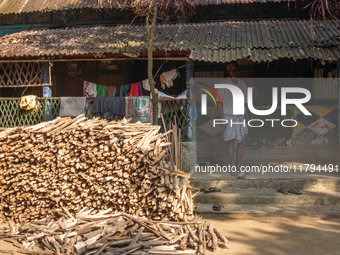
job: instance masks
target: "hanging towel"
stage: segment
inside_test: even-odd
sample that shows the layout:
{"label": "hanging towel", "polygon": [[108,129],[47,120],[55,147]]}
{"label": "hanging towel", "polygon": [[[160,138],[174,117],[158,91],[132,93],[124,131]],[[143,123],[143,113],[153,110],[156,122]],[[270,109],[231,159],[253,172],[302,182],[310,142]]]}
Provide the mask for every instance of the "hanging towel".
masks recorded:
{"label": "hanging towel", "polygon": [[74,117],[78,116],[82,114],[85,114],[85,109],[86,97],[61,97],[60,100],[60,107],[59,116],[62,117],[68,117],[66,116]]}
{"label": "hanging towel", "polygon": [[138,96],[143,96],[142,82],[141,84],[141,82],[138,82]]}
{"label": "hanging towel", "polygon": [[163,74],[161,74],[160,77],[161,86],[164,90],[166,87],[166,82],[165,78]]}
{"label": "hanging towel", "polygon": [[108,106],[105,103],[105,98],[96,98],[93,103],[92,112],[95,113],[104,113],[108,110]]}
{"label": "hanging towel", "polygon": [[118,97],[123,97],[124,95],[124,86],[126,85],[119,85],[114,87],[116,87],[116,92],[115,96]]}
{"label": "hanging towel", "polygon": [[152,103],[150,97],[141,96],[139,97],[126,97],[125,99],[126,113],[126,118],[132,118],[132,122],[135,122],[140,121],[143,123],[152,123],[153,117]]}
{"label": "hanging towel", "polygon": [[105,94],[106,86],[100,85],[97,84],[96,86],[97,92],[97,96],[95,97],[105,97]]}
{"label": "hanging towel", "polygon": [[105,96],[108,97],[114,97],[116,95],[117,91],[116,86],[106,86],[105,91]]}
{"label": "hanging towel", "polygon": [[129,96],[129,92],[131,89],[131,84],[125,84],[124,87],[124,91],[123,95],[124,97],[128,97]]}
{"label": "hanging towel", "polygon": [[129,91],[129,96],[132,97],[138,96],[139,94],[139,83],[132,83],[130,93]]}
{"label": "hanging towel", "polygon": [[112,98],[108,98],[110,106],[110,112],[113,114],[118,114],[124,116],[125,116],[125,98],[123,97],[116,97]]}
{"label": "hanging towel", "polygon": [[125,98],[123,97],[103,97],[101,98],[97,97],[94,102],[92,110],[93,114],[98,112],[102,114],[103,114],[104,119],[105,118],[111,117],[112,120],[114,115],[120,115],[125,116],[126,111],[125,110]]}
{"label": "hanging towel", "polygon": [[142,81],[142,85],[144,90],[151,91],[150,84],[149,83],[149,79],[146,79]]}
{"label": "hanging towel", "polygon": [[84,80],[83,87],[83,96],[86,97],[96,97],[97,95],[97,91],[96,84],[91,82],[85,81]]}
{"label": "hanging towel", "polygon": [[173,86],[173,80],[177,78],[177,74],[178,74],[176,69],[173,69],[170,71],[162,73],[163,76],[166,82],[166,86],[169,88]]}

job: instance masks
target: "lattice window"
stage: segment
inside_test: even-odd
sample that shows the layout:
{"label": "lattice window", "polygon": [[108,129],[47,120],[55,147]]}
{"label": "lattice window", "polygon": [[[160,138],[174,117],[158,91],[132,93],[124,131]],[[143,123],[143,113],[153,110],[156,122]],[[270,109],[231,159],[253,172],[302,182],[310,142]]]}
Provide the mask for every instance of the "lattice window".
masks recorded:
{"label": "lattice window", "polygon": [[0,63],[0,87],[20,87],[43,86],[52,86],[51,77],[51,67],[45,63],[25,62],[20,63]]}
{"label": "lattice window", "polygon": [[175,119],[176,117],[176,122],[180,130],[181,130],[182,140],[185,141],[193,140],[194,135],[189,135],[190,132],[194,132],[193,127],[193,113],[189,110],[190,106],[189,101],[184,99],[179,100],[160,100],[161,104],[162,104],[161,113],[163,116],[167,130],[171,129],[171,124],[175,124]]}

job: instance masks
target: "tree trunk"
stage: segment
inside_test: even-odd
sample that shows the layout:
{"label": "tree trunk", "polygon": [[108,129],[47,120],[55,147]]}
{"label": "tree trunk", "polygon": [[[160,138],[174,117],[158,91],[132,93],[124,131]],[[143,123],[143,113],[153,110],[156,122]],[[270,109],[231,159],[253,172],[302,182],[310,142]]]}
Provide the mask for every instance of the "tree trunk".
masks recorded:
{"label": "tree trunk", "polygon": [[150,16],[148,15],[146,18],[147,33],[148,49],[147,48],[148,54],[148,77],[152,95],[153,115],[153,123],[154,125],[158,125],[158,91],[155,87],[155,83],[154,78],[152,73],[153,67],[153,55],[154,43],[155,39],[154,32],[156,26],[157,8],[157,1],[155,1],[154,6],[154,11],[152,17],[151,27],[150,28],[149,21]]}

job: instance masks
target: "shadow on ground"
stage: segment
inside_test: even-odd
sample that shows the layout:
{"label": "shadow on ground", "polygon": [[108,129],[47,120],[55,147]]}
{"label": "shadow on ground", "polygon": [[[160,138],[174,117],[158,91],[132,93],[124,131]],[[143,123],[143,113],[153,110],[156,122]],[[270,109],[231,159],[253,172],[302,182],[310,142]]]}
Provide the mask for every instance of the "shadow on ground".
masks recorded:
{"label": "shadow on ground", "polygon": [[269,254],[282,255],[306,255],[314,254],[333,255],[340,254],[340,244],[339,240],[340,232],[340,218],[323,218],[299,216],[294,217],[272,216],[265,217],[247,216],[218,216],[214,215],[212,216],[205,216],[204,219],[219,227],[228,239],[231,246],[231,250],[224,250],[220,249],[214,252],[208,252],[209,255],[219,255],[223,254],[240,255],[258,254],[265,255]]}

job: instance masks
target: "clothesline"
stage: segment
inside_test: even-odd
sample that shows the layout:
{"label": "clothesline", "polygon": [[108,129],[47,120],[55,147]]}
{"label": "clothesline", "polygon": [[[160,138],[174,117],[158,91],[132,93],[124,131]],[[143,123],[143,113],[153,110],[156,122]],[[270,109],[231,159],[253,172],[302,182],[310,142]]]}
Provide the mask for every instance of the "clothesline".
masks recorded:
{"label": "clothesline", "polygon": [[[78,79],[82,81],[87,81],[83,79],[71,74],[68,74],[68,75]],[[177,68],[173,68],[172,71],[174,69],[178,70],[185,67],[190,66],[188,65],[184,65]],[[155,77],[154,75],[154,78],[156,78],[160,76],[161,75],[156,75],[158,74],[159,70],[158,70]],[[163,66],[164,62],[163,63],[160,68]]]}
{"label": "clothesline", "polygon": [[148,86],[148,82],[144,81],[136,83],[128,84],[113,86],[109,86],[97,84],[88,81],[84,81],[83,88],[83,96],[86,97],[111,97],[134,96],[149,96],[150,94],[150,86]]}
{"label": "clothesline", "polygon": [[[104,85],[98,84],[81,79],[84,83],[83,88],[83,97],[112,97],[116,96],[117,91],[118,92],[117,96],[150,96],[151,87],[148,78],[140,82],[121,85],[114,85],[116,86],[108,85]],[[169,71],[163,72],[160,76],[161,87],[164,89],[172,87],[174,85],[174,81],[179,75],[178,69],[185,66],[180,66],[182,67],[175,68]],[[164,63],[163,63],[156,73],[157,74],[161,68]]]}

